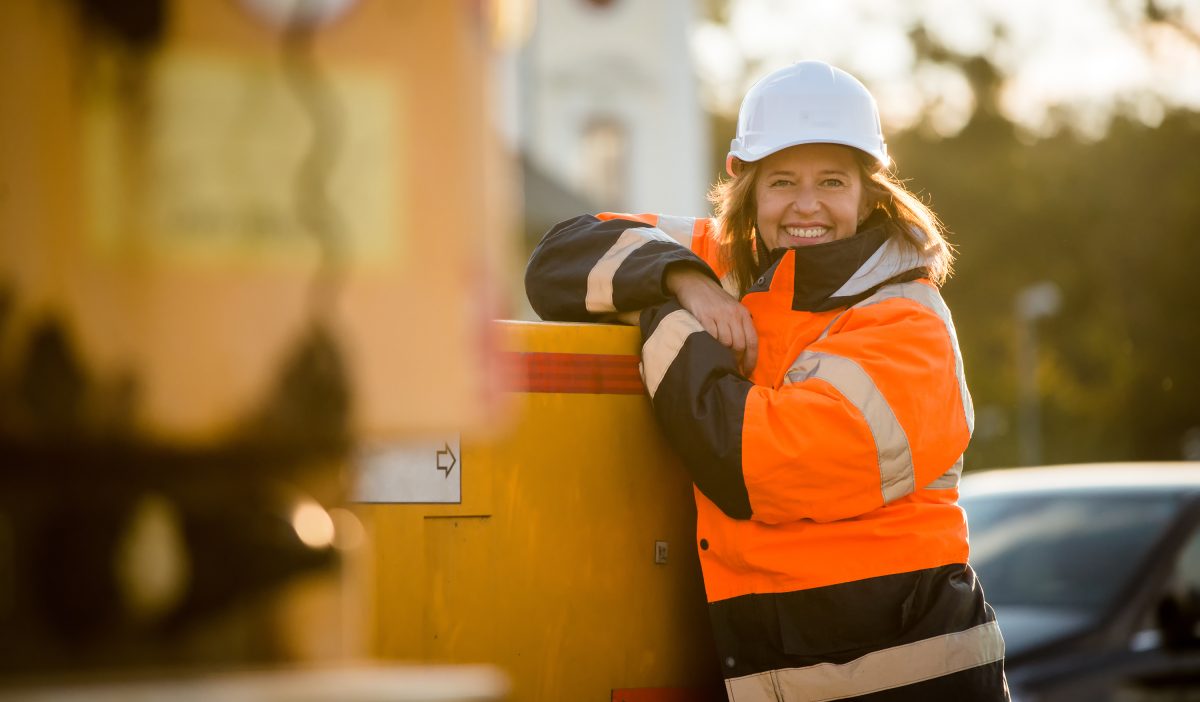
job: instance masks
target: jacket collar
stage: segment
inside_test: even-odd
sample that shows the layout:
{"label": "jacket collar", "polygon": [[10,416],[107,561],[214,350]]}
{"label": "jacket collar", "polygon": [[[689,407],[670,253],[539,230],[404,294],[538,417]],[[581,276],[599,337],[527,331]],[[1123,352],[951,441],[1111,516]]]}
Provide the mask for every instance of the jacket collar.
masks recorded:
{"label": "jacket collar", "polygon": [[885,283],[912,280],[926,276],[928,257],[890,236],[886,215],[877,214],[867,219],[865,227],[853,236],[828,243],[792,249],[771,250],[766,269],[747,294],[768,291],[781,295],[791,292],[791,309],[801,311],[823,311],[851,305],[867,297]]}

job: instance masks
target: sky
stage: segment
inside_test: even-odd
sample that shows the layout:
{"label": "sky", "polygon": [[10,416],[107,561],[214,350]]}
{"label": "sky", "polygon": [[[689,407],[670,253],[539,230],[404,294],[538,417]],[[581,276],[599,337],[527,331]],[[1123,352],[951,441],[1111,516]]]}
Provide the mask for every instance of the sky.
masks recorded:
{"label": "sky", "polygon": [[1183,29],[1143,22],[1146,0],[855,0],[804,2],[783,0],[730,0],[728,25],[701,18],[693,35],[692,50],[710,108],[734,114],[741,96],[758,75],[800,59],[820,59],[834,63],[861,78],[878,98],[886,132],[914,127],[924,116],[926,126],[947,137],[963,128],[976,103],[966,78],[949,66],[919,63],[907,36],[908,29],[922,22],[929,35],[948,49],[966,55],[983,54],[1007,76],[1000,100],[1001,111],[1028,135],[1047,135],[1066,127],[1084,137],[1101,138],[1114,114],[1126,114],[1154,127],[1173,106],[1200,111],[1200,0],[1154,0]]}

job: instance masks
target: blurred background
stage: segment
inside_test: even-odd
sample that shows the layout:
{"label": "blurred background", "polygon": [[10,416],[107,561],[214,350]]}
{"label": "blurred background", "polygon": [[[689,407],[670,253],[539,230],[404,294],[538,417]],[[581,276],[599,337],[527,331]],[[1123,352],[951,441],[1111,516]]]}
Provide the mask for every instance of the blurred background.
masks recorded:
{"label": "blurred background", "polygon": [[[705,187],[720,178],[741,97],[757,77],[796,60],[821,58],[863,79],[877,99],[897,172],[942,218],[959,253],[956,274],[943,292],[954,313],[979,419],[966,469],[1097,460],[1200,458],[1200,368],[1191,360],[1200,341],[1200,296],[1192,282],[1192,263],[1200,252],[1200,168],[1193,157],[1200,149],[1200,4],[1191,0],[1073,0],[1054,3],[928,0],[900,4],[867,0],[803,3],[763,0],[640,3],[634,2],[541,2],[538,30],[522,52],[517,111],[522,154],[603,209],[703,215]],[[526,192],[527,246],[544,231],[538,191]],[[577,145],[564,149],[559,133],[574,129]],[[695,76],[694,89],[680,87],[681,74]],[[701,183],[695,159],[703,151]]]}
{"label": "blurred background", "polygon": [[[372,583],[406,571],[378,560],[381,517],[354,488],[371,449],[438,441],[435,468],[449,478],[463,451],[447,434],[499,435],[522,420],[503,369],[507,351],[496,319],[532,320],[521,282],[524,263],[540,236],[558,220],[600,210],[706,215],[706,191],[720,178],[741,95],[763,73],[801,59],[823,59],[857,74],[877,96],[898,174],[942,216],[960,256],[945,294],[954,314],[979,419],[966,469],[1087,461],[1200,459],[1200,295],[1194,278],[1200,248],[1200,0],[922,0],[918,2],[735,0],[12,0],[0,4],[0,667],[11,680],[41,680],[60,672],[412,657],[375,616],[389,605]],[[468,513],[479,493],[465,483],[456,505]]]}

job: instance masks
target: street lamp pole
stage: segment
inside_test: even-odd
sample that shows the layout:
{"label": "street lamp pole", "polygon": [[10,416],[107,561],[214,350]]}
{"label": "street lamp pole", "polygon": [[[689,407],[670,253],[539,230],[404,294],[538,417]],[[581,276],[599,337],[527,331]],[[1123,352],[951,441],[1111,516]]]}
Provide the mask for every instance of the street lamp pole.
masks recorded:
{"label": "street lamp pole", "polygon": [[1040,404],[1040,389],[1037,370],[1039,349],[1036,321],[1056,314],[1061,304],[1061,293],[1056,284],[1049,281],[1042,281],[1023,288],[1015,299],[1016,333],[1016,362],[1018,393],[1018,432],[1020,459],[1022,465],[1036,465],[1041,463],[1042,442]]}

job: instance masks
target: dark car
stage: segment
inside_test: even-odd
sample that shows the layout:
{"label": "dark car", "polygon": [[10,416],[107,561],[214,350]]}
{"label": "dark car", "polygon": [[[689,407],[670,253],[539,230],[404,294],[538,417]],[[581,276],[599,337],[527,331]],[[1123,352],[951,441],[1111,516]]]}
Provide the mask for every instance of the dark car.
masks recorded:
{"label": "dark car", "polygon": [[961,503],[968,515],[972,561],[1006,640],[1006,667],[1014,702],[1131,702],[1200,699],[1200,462],[1099,464],[999,470],[966,475],[961,488]]}

